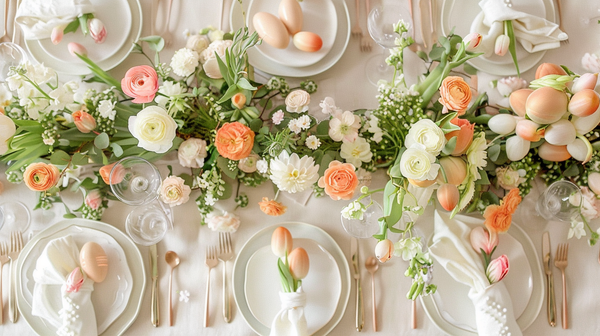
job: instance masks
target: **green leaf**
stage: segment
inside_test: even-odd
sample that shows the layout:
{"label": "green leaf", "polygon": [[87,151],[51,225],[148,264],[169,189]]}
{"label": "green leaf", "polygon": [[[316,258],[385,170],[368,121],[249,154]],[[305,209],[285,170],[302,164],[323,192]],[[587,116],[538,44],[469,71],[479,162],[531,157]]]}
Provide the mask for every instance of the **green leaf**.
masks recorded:
{"label": "green leaf", "polygon": [[573,163],[563,172],[563,176],[568,177],[576,176],[580,174],[580,170],[579,167],[582,166],[578,163]]}
{"label": "green leaf", "polygon": [[498,144],[494,144],[488,148],[488,156],[492,162],[498,160],[501,150],[501,146]]}
{"label": "green leaf", "polygon": [[79,28],[80,24],[79,19],[75,19],[75,20],[68,24],[63,31],[63,34],[66,34],[74,32]]}
{"label": "green leaf", "polygon": [[61,150],[57,150],[50,156],[50,161],[52,164],[61,166],[66,165],[70,162],[71,158],[70,155],[65,152]]}
{"label": "green leaf", "polygon": [[418,51],[416,52],[418,53],[416,53],[418,57],[422,59],[423,61],[427,62],[429,59],[427,53],[424,52],[420,50]]}
{"label": "green leaf", "polygon": [[455,136],[448,141],[442,150],[443,153],[447,155],[449,155],[455,150],[457,142],[457,137]]}
{"label": "green leaf", "polygon": [[217,165],[225,175],[232,179],[236,179],[238,168],[236,167],[233,171],[229,169],[228,165],[230,160],[224,157],[220,156],[217,159]]}
{"label": "green leaf", "polygon": [[247,79],[242,77],[238,80],[237,85],[239,88],[253,91],[257,89],[257,88],[251,85]]}
{"label": "green leaf", "polygon": [[87,164],[88,162],[88,157],[80,153],[74,153],[71,160],[73,166],[82,166]]}
{"label": "green leaf", "polygon": [[318,124],[316,132],[318,136],[328,136],[329,132],[329,120],[326,120],[322,121]]}
{"label": "green leaf", "polygon": [[164,39],[160,36],[149,36],[141,38],[140,37],[140,41],[144,41],[148,43],[150,49],[156,52],[161,52],[164,48],[165,44]]}
{"label": "green leaf", "polygon": [[498,205],[500,204],[500,200],[498,196],[492,192],[486,191],[487,192],[483,192],[481,196],[481,200],[485,202],[490,204],[494,204]]}
{"label": "green leaf", "polygon": [[111,143],[110,145],[112,149],[113,153],[116,157],[121,157],[123,154],[123,150],[121,146],[119,144],[115,143]]}
{"label": "green leaf", "polygon": [[506,29],[506,32],[510,40],[509,49],[509,51],[511,55],[517,71],[518,77],[520,77],[520,73],[517,56],[516,51],[516,41],[513,28],[512,22],[511,20],[508,20],[504,21]]}
{"label": "green leaf", "polygon": [[256,133],[258,133],[263,125],[262,120],[258,119],[253,119],[249,124],[250,129]]}
{"label": "green leaf", "polygon": [[215,55],[218,63],[219,69],[224,79],[230,87],[235,86],[236,83],[233,83],[233,79],[230,74],[227,65],[223,61],[219,55],[215,52]]}
{"label": "green leaf", "polygon": [[237,86],[233,85],[234,86],[230,86],[226,92],[221,98],[218,102],[220,104],[230,99],[237,93],[241,91]]}
{"label": "green leaf", "polygon": [[94,144],[97,148],[102,150],[107,148],[109,146],[110,142],[110,141],[109,137],[107,133],[104,132],[100,134],[94,139]]}
{"label": "green leaf", "polygon": [[490,183],[490,181],[487,172],[483,170],[479,169],[478,168],[478,172],[480,173],[481,178],[474,183],[477,185],[489,185]]}
{"label": "green leaf", "polygon": [[63,218],[68,219],[73,219],[78,217],[75,214],[71,213],[67,213],[63,215]]}
{"label": "green leaf", "polygon": [[447,124],[451,122],[457,115],[459,113],[455,112],[454,112],[446,114],[442,119],[441,119],[436,122],[437,125],[441,128],[442,128]]}
{"label": "green leaf", "polygon": [[468,63],[465,63],[463,66],[463,68],[467,74],[472,75],[477,75],[477,69]]}
{"label": "green leaf", "polygon": [[78,19],[80,23],[79,25],[81,28],[83,34],[85,37],[89,33],[88,24],[87,26],[88,19],[88,15],[82,15],[81,17],[80,15]]}
{"label": "green leaf", "polygon": [[328,168],[329,164],[334,160],[334,156],[331,155],[327,153],[325,154],[324,154],[319,164],[319,175],[322,176],[327,168]]}

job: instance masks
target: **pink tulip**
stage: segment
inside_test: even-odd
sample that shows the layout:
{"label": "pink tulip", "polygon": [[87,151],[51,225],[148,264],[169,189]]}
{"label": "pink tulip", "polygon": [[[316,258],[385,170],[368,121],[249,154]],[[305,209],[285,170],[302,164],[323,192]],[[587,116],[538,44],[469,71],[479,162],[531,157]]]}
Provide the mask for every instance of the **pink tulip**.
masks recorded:
{"label": "pink tulip", "polygon": [[585,89],[589,89],[593,90],[596,86],[598,78],[598,74],[596,73],[585,73],[573,82],[573,85],[571,90],[574,94]]}
{"label": "pink tulip", "polygon": [[87,56],[88,53],[86,48],[82,45],[78,43],[74,42],[70,42],[68,45],[68,49],[70,53],[73,57],[77,57],[77,54],[84,56]]}
{"label": "pink tulip", "polygon": [[464,37],[463,42],[466,46],[466,51],[472,51],[477,48],[480,44],[482,40],[482,35],[474,32],[469,34]]}
{"label": "pink tulip", "polygon": [[389,260],[393,256],[394,250],[394,245],[392,241],[388,239],[384,239],[384,240],[379,241],[375,248],[375,254],[377,259],[382,263],[384,263]]}
{"label": "pink tulip", "polygon": [[452,211],[458,204],[460,200],[460,194],[456,185],[447,183],[448,184],[442,184],[437,191],[437,197],[440,204],[446,211]]}
{"label": "pink tulip", "polygon": [[284,227],[279,227],[274,230],[272,235],[271,242],[271,246],[273,253],[277,256],[281,258],[285,257],[287,255],[289,256],[292,250],[293,244],[292,236],[288,229]]}
{"label": "pink tulip", "polygon": [[292,276],[295,280],[299,280],[304,279],[307,275],[309,270],[310,264],[308,255],[306,251],[302,248],[296,248],[289,254],[288,259],[289,264],[290,272]]}
{"label": "pink tulip", "polygon": [[105,41],[107,34],[106,29],[102,21],[96,18],[92,18],[92,19],[88,21],[88,28],[90,32],[91,37],[94,39],[95,43],[102,43]]}
{"label": "pink tulip", "polygon": [[81,272],[80,267],[76,267],[70,274],[67,279],[66,286],[66,291],[69,292],[78,292],[82,286],[84,282],[84,275],[82,271]]}
{"label": "pink tulip", "polygon": [[518,136],[525,140],[532,142],[537,142],[543,137],[545,133],[545,129],[540,129],[540,125],[530,120],[524,119],[517,123],[515,131]]}
{"label": "pink tulip", "polygon": [[492,252],[498,244],[498,234],[492,231],[492,232],[487,231],[483,226],[479,226],[471,231],[470,236],[470,241],[473,248],[477,253],[481,253],[482,249],[484,254],[491,255]]}
{"label": "pink tulip", "polygon": [[61,25],[53,28],[51,35],[51,40],[54,45],[58,45],[61,42],[64,35],[64,30],[65,26]]}
{"label": "pink tulip", "polygon": [[507,274],[509,270],[509,261],[507,255],[501,255],[501,256],[491,261],[486,270],[486,275],[491,285],[492,284],[497,283],[503,279]]}
{"label": "pink tulip", "polygon": [[499,36],[498,36],[495,42],[495,54],[499,55],[500,56],[504,56],[508,51],[510,43],[510,38],[506,35],[501,35]]}
{"label": "pink tulip", "polygon": [[90,208],[94,210],[98,209],[102,203],[103,199],[101,194],[99,190],[97,189],[90,191],[86,196],[84,202]]}
{"label": "pink tulip", "polygon": [[72,115],[74,122],[78,130],[83,133],[88,133],[95,129],[96,127],[96,122],[94,118],[88,113],[81,110],[74,112]]}

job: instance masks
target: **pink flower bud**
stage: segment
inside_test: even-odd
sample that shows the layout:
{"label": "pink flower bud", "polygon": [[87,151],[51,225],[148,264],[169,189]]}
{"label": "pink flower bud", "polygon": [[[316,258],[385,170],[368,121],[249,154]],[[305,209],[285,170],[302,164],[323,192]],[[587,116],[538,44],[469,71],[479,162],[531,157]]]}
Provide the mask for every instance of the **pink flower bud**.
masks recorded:
{"label": "pink flower bud", "polygon": [[85,204],[90,208],[94,210],[98,209],[102,203],[103,199],[101,194],[99,190],[97,189],[90,191],[86,196],[85,200]]}
{"label": "pink flower bud", "polygon": [[88,21],[88,26],[90,33],[91,37],[94,39],[95,43],[102,43],[105,41],[107,34],[106,29],[102,21],[96,18],[92,18],[92,19]]}
{"label": "pink flower bud", "polygon": [[466,46],[466,51],[472,51],[477,48],[480,44],[482,40],[482,35],[474,32],[469,34],[464,37],[463,42]]}
{"label": "pink flower bud", "polygon": [[67,279],[66,284],[66,291],[69,292],[78,292],[84,282],[84,275],[82,271],[81,272],[80,267],[76,267],[70,274]]}
{"label": "pink flower bud", "polygon": [[289,254],[288,259],[290,271],[291,274],[294,279],[299,280],[304,279],[308,273],[310,265],[309,258],[307,252],[302,248],[296,248]]}
{"label": "pink flower bud", "polygon": [[88,53],[86,48],[82,45],[78,43],[74,42],[70,42],[68,45],[68,49],[70,53],[73,57],[77,57],[77,54],[85,56],[87,56]]}
{"label": "pink flower bud", "polygon": [[585,89],[589,89],[594,90],[596,86],[598,78],[598,73],[585,73],[575,80],[571,89],[572,93],[577,93]]}
{"label": "pink flower bud", "polygon": [[271,247],[274,254],[279,257],[282,258],[291,253],[293,245],[293,242],[291,234],[288,229],[283,227],[279,227],[274,230],[272,235],[271,242]]}
{"label": "pink flower bud", "polygon": [[510,43],[510,38],[506,35],[501,35],[499,36],[498,36],[495,42],[495,54],[499,55],[500,56],[504,56],[508,51]]}
{"label": "pink flower bud", "polygon": [[479,226],[471,231],[470,236],[470,241],[473,248],[477,253],[481,253],[482,249],[486,254],[490,255],[494,249],[498,244],[498,234],[494,232],[490,232],[483,227]]}
{"label": "pink flower bud", "polygon": [[375,248],[375,254],[377,259],[382,263],[384,263],[389,260],[393,256],[394,250],[394,245],[392,241],[388,239],[384,239],[384,240],[379,241]]}
{"label": "pink flower bud", "polygon": [[96,127],[96,123],[95,119],[88,113],[80,110],[75,112],[72,115],[74,122],[78,130],[83,133],[88,133],[95,129]]}
{"label": "pink flower bud", "polygon": [[51,40],[54,45],[58,45],[62,40],[64,34],[64,30],[65,26],[61,25],[53,28],[51,35]]}
{"label": "pink flower bud", "polygon": [[500,281],[505,277],[509,270],[509,261],[507,255],[501,255],[501,256],[491,261],[486,270],[486,275],[491,285]]}
{"label": "pink flower bud", "polygon": [[545,129],[540,129],[540,125],[532,121],[527,119],[523,119],[518,122],[515,129],[516,134],[523,139],[532,142],[537,142],[543,137],[545,133]]}

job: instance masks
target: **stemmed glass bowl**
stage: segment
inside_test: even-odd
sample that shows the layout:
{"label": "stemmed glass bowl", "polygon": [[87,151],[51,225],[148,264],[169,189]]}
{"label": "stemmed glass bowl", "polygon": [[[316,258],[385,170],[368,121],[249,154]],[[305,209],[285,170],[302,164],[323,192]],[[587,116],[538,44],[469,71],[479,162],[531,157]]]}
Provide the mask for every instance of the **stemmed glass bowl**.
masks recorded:
{"label": "stemmed glass bowl", "polygon": [[542,194],[541,194],[536,204],[536,210],[541,216],[548,220],[558,220],[568,222],[578,215],[582,199],[582,194],[580,188],[572,182],[564,180],[553,182]]}

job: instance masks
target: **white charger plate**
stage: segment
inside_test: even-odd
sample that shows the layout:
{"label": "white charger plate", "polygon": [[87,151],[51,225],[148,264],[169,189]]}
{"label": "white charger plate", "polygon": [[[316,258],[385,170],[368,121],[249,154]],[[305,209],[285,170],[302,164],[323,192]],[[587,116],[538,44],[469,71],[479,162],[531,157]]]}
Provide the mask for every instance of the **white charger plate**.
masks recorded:
{"label": "white charger plate", "polygon": [[[471,25],[475,18],[481,11],[481,9],[478,4],[480,0],[449,0],[443,2],[441,16],[441,20],[442,34],[447,35],[454,27],[454,32],[463,37],[470,33]],[[510,54],[508,53],[504,56],[493,55],[489,57],[485,57],[481,56],[468,61],[472,66],[481,71],[491,74],[501,76],[515,75],[517,73]],[[558,18],[556,14],[553,0],[511,0],[513,9],[534,15],[539,15],[552,22],[557,23]],[[522,73],[534,67],[545,55],[546,51],[542,51],[530,53],[523,49],[521,45],[517,42],[516,50],[520,71]]]}
{"label": "white charger plate", "polygon": [[[336,9],[331,0],[303,0],[300,4],[303,14],[303,25],[301,31],[307,31],[315,33],[319,35],[323,42],[322,48],[315,52],[308,52],[302,51],[294,46],[292,40],[286,49],[275,48],[264,42],[255,48],[267,58],[282,65],[293,67],[305,67],[316,63],[325,57],[330,51],[335,41],[337,30],[337,20]],[[252,0],[248,6],[247,25],[252,33],[255,31],[252,21],[255,14],[259,12],[265,12],[270,13],[278,17],[278,11],[280,0]]]}
{"label": "white charger plate", "polygon": [[[537,317],[543,304],[545,284],[539,258],[532,242],[525,232],[513,222],[508,232],[500,235],[500,239],[498,247],[494,254],[495,257],[506,254],[510,262],[510,271],[503,280],[510,295],[518,325],[523,330],[530,326]],[[426,313],[436,326],[441,330],[453,336],[478,336],[475,320],[475,311],[472,303],[468,297],[469,287],[456,281],[440,266],[434,266],[433,275],[433,281],[438,287],[436,294],[420,298]],[[481,224],[479,219],[472,222],[463,221],[472,228]],[[455,307],[462,307],[456,310]]]}
{"label": "white charger plate", "polygon": [[[125,42],[119,50],[111,56],[101,61],[95,62],[99,67],[106,71],[114,68],[126,59],[133,48],[133,43],[137,41],[141,35],[142,23],[143,22],[141,5],[139,0],[125,0],[131,13],[131,28],[128,34],[122,34],[126,35]],[[35,40],[26,40],[25,43],[28,51],[32,58],[39,63],[44,63],[45,66],[50,67],[63,74],[76,76],[87,75],[91,73],[86,64],[77,58],[75,58],[69,54],[69,57],[64,59],[58,59],[54,57],[48,57],[47,53],[40,43]],[[108,35],[112,33],[109,30],[109,26],[106,22]],[[64,42],[58,45],[63,45]],[[97,45],[102,47],[102,44]]]}
{"label": "white charger plate", "polygon": [[[339,267],[331,254],[319,244],[310,239],[298,238],[293,240],[293,248],[301,247],[305,249],[309,257],[310,267],[307,277],[302,280],[302,287],[306,295],[305,313],[307,324],[308,333],[313,334],[326,325],[334,315],[341,295],[341,279]],[[281,290],[280,277],[277,265],[278,259],[273,253],[270,244],[257,250],[250,258],[246,268],[245,291],[246,300],[250,310],[257,320],[269,328],[280,309],[279,293]]]}
{"label": "white charger plate", "polygon": [[107,35],[105,41],[101,44],[96,44],[90,35],[84,37],[80,26],[76,32],[65,34],[62,41],[58,45],[54,45],[49,38],[40,40],[38,42],[47,55],[61,61],[71,61],[74,57],[69,53],[67,45],[71,42],[75,42],[81,44],[87,49],[89,58],[95,62],[103,61],[116,53],[123,47],[132,28],[132,20],[131,9],[126,0],[90,0],[95,9],[94,16],[103,22],[107,31]]}
{"label": "white charger plate", "polygon": [[[31,296],[33,285],[30,275],[32,271],[27,269],[29,265],[35,266],[35,262],[48,241],[71,234],[79,245],[85,241],[95,241],[102,244],[109,257],[109,261],[116,257],[115,263],[124,257],[122,265],[115,264],[114,267],[121,270],[111,273],[113,266],[109,265],[108,283],[95,284],[95,290],[91,297],[95,305],[99,326],[106,324],[106,330],[99,335],[122,335],[135,320],[139,311],[145,287],[146,280],[142,257],[137,247],[130,238],[114,227],[104,223],[82,219],[72,219],[58,222],[37,234],[31,241],[27,243],[20,254],[16,267],[17,297],[17,303],[24,319],[38,335],[56,335],[56,330],[42,319],[31,314]],[[126,272],[123,272],[122,267],[128,267],[132,279],[127,281]],[[119,281],[128,283],[113,283],[121,274],[124,278]],[[108,317],[118,315],[113,321],[109,321]],[[107,292],[116,295],[109,298]],[[127,291],[129,291],[128,299],[124,297]],[[99,319],[105,315],[104,323]],[[119,247],[124,254],[120,256]],[[104,293],[107,297],[99,298]],[[112,288],[104,288],[104,286],[112,286]]]}
{"label": "white charger plate", "polygon": [[[270,328],[261,323],[252,313],[246,300],[246,270],[249,260],[256,251],[270,244],[273,230],[279,226],[286,227],[295,238],[302,238],[311,239],[325,249],[330,252],[339,268],[341,280],[341,296],[333,316],[326,325],[313,334],[317,336],[329,334],[341,320],[345,311],[349,298],[351,286],[350,270],[345,256],[339,246],[332,237],[320,228],[309,224],[297,222],[288,222],[265,228],[259,231],[246,242],[238,254],[233,267],[233,288],[234,298],[241,314],[251,328],[259,335],[269,335]],[[276,288],[280,288],[279,284]]]}
{"label": "white charger plate", "polygon": [[[256,68],[272,75],[288,77],[305,77],[319,74],[327,70],[337,63],[345,51],[350,37],[350,19],[348,9],[344,0],[330,0],[335,7],[335,11],[337,18],[337,31],[334,42],[329,53],[316,63],[305,67],[292,67],[274,62],[266,57],[255,48],[248,49],[249,63]],[[235,31],[245,26],[244,12],[248,13],[248,4],[245,0],[241,5],[238,1],[232,1],[230,16],[231,29]]]}

